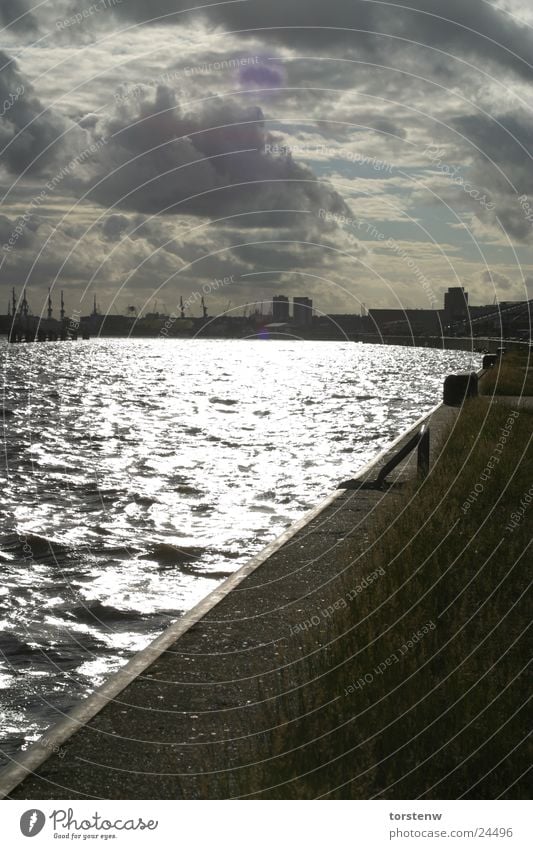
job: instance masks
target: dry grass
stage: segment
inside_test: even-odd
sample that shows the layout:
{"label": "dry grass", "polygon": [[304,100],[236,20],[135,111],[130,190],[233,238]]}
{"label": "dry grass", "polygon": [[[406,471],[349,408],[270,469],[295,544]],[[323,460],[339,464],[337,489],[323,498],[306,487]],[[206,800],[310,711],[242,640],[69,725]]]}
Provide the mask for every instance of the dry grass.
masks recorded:
{"label": "dry grass", "polygon": [[480,390],[483,395],[510,395],[514,396],[525,395],[533,395],[533,356],[525,352],[513,352],[504,355],[494,368],[490,369],[482,379],[480,385]]}

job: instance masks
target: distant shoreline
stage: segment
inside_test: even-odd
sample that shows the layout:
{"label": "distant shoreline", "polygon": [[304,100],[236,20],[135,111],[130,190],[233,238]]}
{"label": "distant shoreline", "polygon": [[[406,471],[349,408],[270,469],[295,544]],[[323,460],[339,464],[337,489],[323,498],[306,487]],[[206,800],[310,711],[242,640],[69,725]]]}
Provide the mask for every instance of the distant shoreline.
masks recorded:
{"label": "distant shoreline", "polygon": [[[487,337],[475,337],[381,336],[377,334],[342,335],[305,333],[303,329],[299,335],[279,331],[266,332],[262,329],[255,333],[242,335],[217,333],[209,334],[200,332],[177,335],[107,333],[93,335],[89,339],[174,340],[199,340],[275,341],[346,342],[360,344],[376,344],[403,347],[432,348],[436,349],[469,351],[473,353],[496,352],[499,347],[504,347],[509,350],[522,350],[531,344],[528,340],[507,339]],[[0,338],[7,341],[8,333],[0,332]],[[25,345],[29,342],[15,343]]]}

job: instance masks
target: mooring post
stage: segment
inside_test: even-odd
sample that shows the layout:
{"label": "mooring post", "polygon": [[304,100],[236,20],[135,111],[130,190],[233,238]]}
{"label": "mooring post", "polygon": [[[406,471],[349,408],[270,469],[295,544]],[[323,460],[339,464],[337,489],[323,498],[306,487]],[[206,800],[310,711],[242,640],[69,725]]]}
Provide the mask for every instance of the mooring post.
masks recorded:
{"label": "mooring post", "polygon": [[498,358],[496,354],[488,354],[483,357],[482,366],[483,370],[494,367]]}
{"label": "mooring post", "polygon": [[474,372],[463,373],[448,375],[444,381],[443,396],[443,404],[450,406],[460,406],[468,398],[477,397],[479,393],[478,388],[478,375]]}

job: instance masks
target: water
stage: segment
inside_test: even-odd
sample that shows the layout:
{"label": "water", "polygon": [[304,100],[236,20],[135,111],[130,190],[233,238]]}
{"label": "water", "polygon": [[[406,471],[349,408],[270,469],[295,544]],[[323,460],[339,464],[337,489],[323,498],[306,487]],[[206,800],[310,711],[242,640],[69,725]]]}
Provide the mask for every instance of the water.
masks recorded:
{"label": "water", "polygon": [[0,663],[1,749],[5,757],[38,736],[62,712],[95,687],[163,629],[332,490],[338,482],[352,475],[440,398],[445,374],[471,366],[470,354],[335,342],[204,340],[97,340],[87,342],[1,346],[4,422],[0,507]]}

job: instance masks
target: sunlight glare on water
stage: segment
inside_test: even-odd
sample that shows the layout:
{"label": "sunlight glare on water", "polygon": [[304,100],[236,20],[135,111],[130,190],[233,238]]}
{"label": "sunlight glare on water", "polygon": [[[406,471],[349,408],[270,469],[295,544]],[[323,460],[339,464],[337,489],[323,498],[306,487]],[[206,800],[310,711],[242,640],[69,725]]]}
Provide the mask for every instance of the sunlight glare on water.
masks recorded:
{"label": "sunlight glare on water", "polygon": [[471,366],[471,354],[336,342],[204,340],[98,340],[86,342],[1,347],[5,418],[1,508],[2,513],[0,614],[2,618],[0,689],[4,711],[2,734],[6,753],[35,736],[56,716],[54,708],[66,709],[182,613],[194,605],[220,582],[369,460],[440,399],[443,379],[450,371]]}

